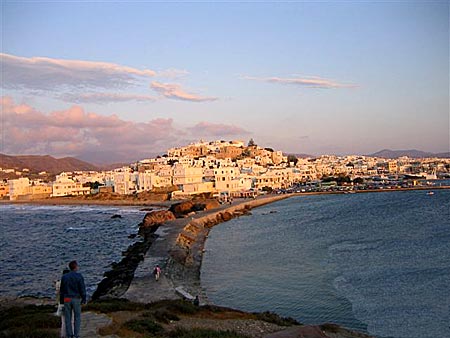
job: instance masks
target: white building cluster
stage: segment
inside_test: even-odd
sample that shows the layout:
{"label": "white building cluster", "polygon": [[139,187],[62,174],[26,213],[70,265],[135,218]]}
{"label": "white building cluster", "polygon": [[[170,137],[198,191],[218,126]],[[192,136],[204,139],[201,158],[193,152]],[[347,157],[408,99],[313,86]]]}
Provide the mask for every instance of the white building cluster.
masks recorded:
{"label": "white building cluster", "polygon": [[166,155],[140,161],[129,166],[109,171],[61,173],[54,182],[46,184],[40,181],[32,181],[27,178],[12,179],[0,186],[0,197],[9,196],[10,200],[83,195],[105,192],[112,192],[123,195],[137,194],[150,191],[171,191],[174,199],[202,193],[220,194],[225,192],[230,195],[240,196],[264,190],[287,188],[297,183],[316,181],[328,176],[371,177],[379,175],[417,175],[430,178],[437,173],[449,174],[450,159],[413,159],[405,157],[393,160],[362,156],[330,156],[326,155],[314,158],[303,158],[287,157],[280,151],[260,147],[252,143],[247,146],[241,141],[217,141],[209,142],[202,141],[185,146],[169,149]]}

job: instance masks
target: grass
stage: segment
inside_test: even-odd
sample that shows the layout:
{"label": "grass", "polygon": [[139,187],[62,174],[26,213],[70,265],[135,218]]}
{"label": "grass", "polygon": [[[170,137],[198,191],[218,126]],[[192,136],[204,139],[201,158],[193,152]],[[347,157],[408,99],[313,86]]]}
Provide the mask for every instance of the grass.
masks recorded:
{"label": "grass", "polygon": [[142,317],[149,318],[161,323],[168,324],[173,321],[179,321],[180,319],[177,315],[168,311],[164,310],[157,310],[155,311],[149,311],[142,314]]}
{"label": "grass", "polygon": [[171,337],[182,338],[247,338],[247,336],[241,335],[232,331],[218,331],[210,329],[205,329],[195,328],[191,329],[177,328],[177,329],[169,333],[168,337],[173,338]]}
{"label": "grass", "polygon": [[130,330],[140,333],[147,334],[155,334],[163,332],[164,330],[162,326],[154,321],[150,319],[133,319],[124,323],[123,326]]}
{"label": "grass", "polygon": [[298,321],[290,317],[282,317],[277,314],[272,312],[266,311],[267,312],[257,313],[253,313],[256,317],[256,319],[275,324],[281,326],[285,326],[302,325]]}
{"label": "grass", "polygon": [[55,307],[51,305],[40,306],[34,305],[28,305],[24,306],[17,306],[6,308],[0,310],[0,337],[3,338],[9,337],[26,338],[58,337],[58,332],[61,325],[61,318],[54,315],[56,311]]}
{"label": "grass", "polygon": [[91,302],[83,308],[83,311],[91,311],[105,313],[109,313],[121,311],[140,311],[144,310],[149,307],[149,304],[139,303],[130,301],[126,299],[106,299],[102,300],[96,300]]}
{"label": "grass", "polygon": [[201,328],[187,329],[179,327],[174,330],[172,323],[179,320],[183,317],[189,317],[222,320],[234,319],[245,320],[260,320],[282,326],[300,325],[297,321],[291,318],[285,318],[271,312],[255,313],[250,313],[213,305],[195,306],[192,302],[180,300],[165,300],[148,304],[136,303],[121,299],[109,299],[105,300],[99,300],[91,302],[84,310],[96,311],[106,313],[113,313],[113,324],[101,330],[103,334],[114,334],[124,337],[160,337],[169,338],[173,337],[190,338],[241,338],[246,336],[230,331],[222,331]]}
{"label": "grass", "polygon": [[320,324],[320,328],[325,331],[327,331],[333,333],[337,333],[339,331],[340,327],[338,325],[330,323],[326,323],[321,325]]}

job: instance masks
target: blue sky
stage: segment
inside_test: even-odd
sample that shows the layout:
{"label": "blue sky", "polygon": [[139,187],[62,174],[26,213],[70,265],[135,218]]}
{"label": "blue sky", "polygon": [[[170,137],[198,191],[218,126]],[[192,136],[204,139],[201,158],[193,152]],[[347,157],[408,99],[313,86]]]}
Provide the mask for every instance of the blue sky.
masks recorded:
{"label": "blue sky", "polygon": [[[11,131],[2,144],[3,153],[50,153],[56,155],[82,155],[95,149],[116,154],[118,158],[133,151],[138,157],[199,138],[246,139],[253,137],[259,144],[297,153],[370,153],[384,148],[399,149],[415,148],[434,152],[449,151],[449,3],[433,2],[222,3],[62,2],[2,2],[2,52],[9,57],[2,57],[4,109],[4,125]],[[106,137],[100,120],[107,125],[115,118],[128,126],[119,130],[109,129]],[[77,123],[55,123],[55,112],[60,112],[70,122],[77,114]],[[133,68],[116,70],[111,78],[110,68],[102,68],[99,62]],[[145,142],[121,134],[151,135]],[[80,60],[89,61],[87,79],[78,77],[86,70]],[[141,70],[151,70],[155,75],[139,74]],[[94,124],[88,114],[98,116]],[[48,59],[35,62],[36,56]],[[65,137],[57,139],[60,131]]]}

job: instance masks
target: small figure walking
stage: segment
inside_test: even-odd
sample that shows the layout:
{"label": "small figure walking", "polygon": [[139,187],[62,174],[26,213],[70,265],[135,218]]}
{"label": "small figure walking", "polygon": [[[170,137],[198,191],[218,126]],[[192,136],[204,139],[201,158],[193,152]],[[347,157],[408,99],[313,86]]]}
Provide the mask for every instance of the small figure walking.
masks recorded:
{"label": "small figure walking", "polygon": [[160,269],[159,265],[156,265],[153,272],[155,276],[155,280],[158,281],[161,273],[161,267]]}
{"label": "small figure walking", "polygon": [[194,300],[193,302],[194,306],[199,306],[200,305],[199,296],[197,295]]}

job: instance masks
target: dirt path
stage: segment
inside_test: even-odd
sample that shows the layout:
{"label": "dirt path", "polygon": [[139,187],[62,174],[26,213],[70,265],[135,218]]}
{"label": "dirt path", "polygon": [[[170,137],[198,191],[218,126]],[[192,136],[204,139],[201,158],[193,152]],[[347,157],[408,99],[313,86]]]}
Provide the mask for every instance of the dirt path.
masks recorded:
{"label": "dirt path", "polygon": [[112,321],[111,318],[105,315],[92,312],[83,312],[81,322],[81,336],[84,338],[119,338],[115,335],[107,336],[102,336],[98,334],[98,329],[102,327],[110,325]]}

